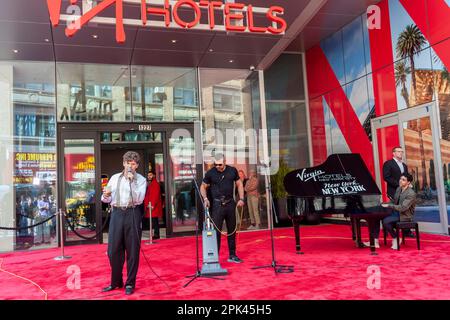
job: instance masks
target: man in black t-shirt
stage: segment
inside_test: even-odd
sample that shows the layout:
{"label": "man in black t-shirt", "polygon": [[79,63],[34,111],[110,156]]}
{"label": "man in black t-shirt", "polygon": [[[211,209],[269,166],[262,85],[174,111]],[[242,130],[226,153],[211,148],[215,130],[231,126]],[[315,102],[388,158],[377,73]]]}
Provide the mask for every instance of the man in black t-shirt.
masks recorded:
{"label": "man in black t-shirt", "polygon": [[[236,205],[239,207],[244,207],[244,190],[242,182],[239,178],[238,171],[233,167],[226,165],[223,155],[216,155],[214,164],[214,168],[210,169],[205,175],[200,189],[204,202],[205,207],[210,208],[212,204],[211,217],[216,227],[217,234],[218,250],[220,253],[220,245],[222,225],[224,220],[226,222],[228,237],[229,257],[228,262],[240,263],[243,261],[236,256],[236,216],[235,211]],[[235,184],[238,190],[239,198],[238,204],[234,201],[233,194]],[[210,188],[211,200],[207,196],[207,188]]]}

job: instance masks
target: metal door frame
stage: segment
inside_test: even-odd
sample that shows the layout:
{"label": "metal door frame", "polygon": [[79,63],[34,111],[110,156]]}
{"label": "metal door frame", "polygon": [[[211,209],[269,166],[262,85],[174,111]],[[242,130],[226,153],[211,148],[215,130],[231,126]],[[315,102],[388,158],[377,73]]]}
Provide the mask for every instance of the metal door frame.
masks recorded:
{"label": "metal door frame", "polygon": [[[95,181],[101,181],[101,174],[98,169],[100,165],[100,155],[99,157],[100,145],[99,134],[94,131],[80,131],[78,126],[78,130],[61,130],[58,125],[58,131],[57,156],[58,154],[57,163],[57,171],[58,169],[57,178],[57,190],[58,207],[64,212],[66,212],[66,201],[65,197],[66,193],[65,184],[65,168],[64,145],[64,140],[69,139],[90,139],[94,140],[95,174]],[[89,240],[82,239],[68,242],[66,240],[66,231],[63,235],[59,235],[58,240],[59,246],[61,240],[64,241],[64,245],[71,245],[86,244],[101,243],[102,239],[100,238],[96,238]],[[100,212],[100,220],[98,213],[99,207],[101,211],[101,201],[100,197],[96,197],[95,205],[96,211],[96,233],[100,232],[102,221]],[[97,182],[95,189],[96,194],[99,194],[100,190],[100,186]],[[62,220],[65,225],[66,218],[63,216]],[[64,226],[63,230],[67,230]]]}
{"label": "metal door frame", "polygon": [[[148,132],[139,130],[140,126],[145,125],[151,126],[151,132],[162,132],[163,153],[168,158],[164,160],[164,167],[166,179],[166,195],[165,203],[167,210],[166,222],[167,236],[193,234],[195,230],[191,232],[181,232],[173,233],[172,218],[172,203],[171,198],[173,191],[171,183],[173,175],[172,169],[173,165],[172,160],[170,155],[169,140],[175,130],[180,129],[186,129],[193,137],[196,150],[196,155],[198,158],[195,165],[197,181],[203,177],[203,166],[198,162],[203,156],[197,152],[201,149],[202,144],[198,121],[194,122],[166,122],[136,123],[76,122],[58,123],[57,128],[58,144],[57,149],[58,161],[58,182],[57,184],[59,207],[65,210],[65,194],[64,171],[64,139],[94,139],[95,143],[94,151],[96,171],[95,173],[96,181],[101,181],[101,147],[100,138],[101,132]],[[101,212],[101,201],[100,196],[96,196],[96,232],[98,233],[102,227]],[[98,239],[91,241],[80,239],[80,241],[70,241],[67,245],[85,244],[92,243],[102,243],[103,239],[100,236]],[[101,186],[98,182],[95,189],[97,195],[101,195]],[[200,212],[199,205],[196,200],[197,212]]]}
{"label": "metal door frame", "polygon": [[[382,182],[379,163],[378,142],[377,130],[396,125],[398,129],[400,144],[405,151],[404,134],[402,124],[408,121],[428,117],[430,118],[432,137],[434,164],[438,202],[440,217],[440,223],[419,222],[422,230],[430,232],[449,234],[448,217],[445,190],[442,165],[440,141],[440,126],[438,114],[438,108],[436,102],[431,102],[375,118],[371,120],[371,124],[372,142],[375,167],[376,181],[381,191]],[[406,156],[406,152],[404,161],[407,161]]]}

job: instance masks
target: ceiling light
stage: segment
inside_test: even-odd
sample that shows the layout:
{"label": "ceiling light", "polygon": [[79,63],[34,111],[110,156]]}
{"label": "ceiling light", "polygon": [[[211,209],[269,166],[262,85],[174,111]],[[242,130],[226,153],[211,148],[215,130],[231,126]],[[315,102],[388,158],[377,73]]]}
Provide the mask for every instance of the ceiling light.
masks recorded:
{"label": "ceiling light", "polygon": [[235,61],[231,59],[230,58],[229,63],[233,63]]}
{"label": "ceiling light", "polygon": [[172,43],[176,43],[177,41],[178,40],[175,39],[171,40]]}
{"label": "ceiling light", "polygon": [[47,37],[45,40],[45,42],[49,42],[50,41]]}
{"label": "ceiling light", "polygon": [[93,34],[92,36],[94,39],[98,39],[98,35],[97,34]]}
{"label": "ceiling light", "polygon": [[13,50],[14,53],[18,53],[20,51],[16,49]]}
{"label": "ceiling light", "polygon": [[214,51],[211,47],[209,50],[209,52],[213,52]]}

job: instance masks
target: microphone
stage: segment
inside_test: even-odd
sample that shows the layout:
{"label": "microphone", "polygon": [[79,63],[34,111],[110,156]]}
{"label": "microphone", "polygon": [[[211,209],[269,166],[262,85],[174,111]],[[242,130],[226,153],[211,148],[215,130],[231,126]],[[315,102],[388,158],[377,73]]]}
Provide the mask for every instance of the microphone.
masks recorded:
{"label": "microphone", "polygon": [[129,175],[130,173],[133,177],[134,176],[132,170],[131,166],[129,166],[127,167],[128,177],[126,178],[130,179],[130,181],[134,178],[130,178]]}

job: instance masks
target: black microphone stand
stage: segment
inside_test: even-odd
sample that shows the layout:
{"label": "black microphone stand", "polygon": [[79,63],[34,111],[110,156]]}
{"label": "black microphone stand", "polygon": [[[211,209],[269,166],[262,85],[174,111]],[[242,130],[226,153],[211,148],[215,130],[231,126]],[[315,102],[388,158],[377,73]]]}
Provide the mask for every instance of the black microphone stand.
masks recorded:
{"label": "black microphone stand", "polygon": [[273,268],[275,274],[282,273],[290,273],[294,272],[294,266],[290,265],[281,265],[277,264],[275,257],[274,237],[273,234],[273,218],[272,214],[275,214],[275,207],[273,201],[272,195],[271,184],[269,177],[268,179],[269,166],[264,164],[265,173],[266,195],[271,203],[271,207],[267,206],[268,214],[268,220],[270,233],[271,241],[272,261],[270,265],[266,265],[253,267],[251,269]]}
{"label": "black microphone stand", "polygon": [[[197,212],[196,227],[196,271],[194,275],[185,276],[187,278],[191,278],[187,283],[183,285],[183,288],[187,287],[191,283],[196,279],[200,277],[204,277],[219,280],[224,280],[226,279],[212,275],[202,274],[200,267],[199,256],[199,215]],[[193,173],[192,167],[191,163],[188,163],[189,168],[192,175],[192,180],[194,184],[197,194],[200,199],[202,206],[205,211],[205,215],[204,220],[208,219],[209,213],[206,208],[198,186],[198,184]],[[183,167],[183,162],[181,164]]]}

